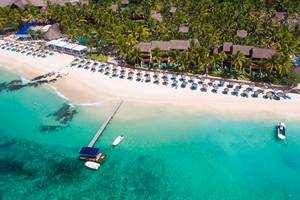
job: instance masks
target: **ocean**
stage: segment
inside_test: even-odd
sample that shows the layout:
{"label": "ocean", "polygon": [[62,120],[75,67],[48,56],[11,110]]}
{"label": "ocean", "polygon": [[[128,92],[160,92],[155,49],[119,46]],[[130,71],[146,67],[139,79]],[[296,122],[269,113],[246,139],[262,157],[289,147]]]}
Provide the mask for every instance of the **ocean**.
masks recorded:
{"label": "ocean", "polygon": [[[22,80],[19,76],[0,70],[0,185],[0,200],[37,199],[95,199],[99,200],[114,199],[150,199],[192,200],[197,199],[226,199],[230,200],[243,199],[259,200],[264,199],[300,199],[300,123],[295,121],[286,121],[287,129],[287,140],[284,142],[277,140],[274,125],[278,122],[270,119],[243,119],[220,116],[214,114],[181,112],[174,108],[153,108],[139,105],[129,106],[125,103],[105,131],[96,145],[108,157],[98,171],[93,171],[84,167],[84,162],[78,159],[80,147],[87,145],[105,118],[106,114],[112,107],[112,102],[100,102],[94,105],[73,105],[67,100],[62,98],[47,86],[14,88],[12,80]],[[118,134],[126,137],[118,147],[112,147],[111,143]]]}

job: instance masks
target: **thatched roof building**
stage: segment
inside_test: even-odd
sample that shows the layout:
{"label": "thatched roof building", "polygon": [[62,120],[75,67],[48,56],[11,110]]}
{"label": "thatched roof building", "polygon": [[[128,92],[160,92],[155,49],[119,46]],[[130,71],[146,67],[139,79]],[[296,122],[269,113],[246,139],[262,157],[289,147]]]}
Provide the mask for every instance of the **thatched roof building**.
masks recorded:
{"label": "thatched roof building", "polygon": [[1,0],[0,3],[0,7],[2,7],[9,6],[13,4],[15,0]]}
{"label": "thatched roof building", "polygon": [[216,54],[222,51],[229,54],[234,54],[238,52],[238,51],[242,53],[244,55],[253,59],[270,59],[275,52],[276,54],[276,50],[267,48],[257,48],[252,46],[242,45],[233,45],[233,43],[229,42],[224,42],[223,45],[218,46],[213,49],[213,53]]}
{"label": "thatched roof building", "polygon": [[161,50],[161,51],[178,50],[186,50],[190,48],[191,47],[191,43],[190,40],[171,40],[169,41],[154,41],[147,43],[142,42],[136,45],[136,47],[140,49],[141,52],[150,52],[155,49],[157,48]]}
{"label": "thatched roof building", "polygon": [[82,3],[86,4],[89,2],[86,0],[0,0],[0,7],[11,6],[15,6],[23,8],[24,7],[28,5],[33,6],[39,7],[42,8],[47,6],[47,2],[49,2],[53,4],[57,4],[62,5],[66,3]]}
{"label": "thatched roof building", "polygon": [[121,5],[126,6],[129,4],[129,0],[121,0]]}
{"label": "thatched roof building", "polygon": [[169,12],[174,13],[177,11],[177,7],[173,6],[171,6]]}
{"label": "thatched roof building", "polygon": [[145,52],[150,53],[151,51],[151,43],[148,43],[142,42],[138,44],[137,43],[136,48],[140,49],[141,52]]}
{"label": "thatched roof building", "polygon": [[236,35],[241,38],[246,38],[248,34],[248,32],[244,30],[237,30],[237,31]]}
{"label": "thatched roof building", "polygon": [[151,10],[151,17],[157,20],[157,21],[162,22],[162,15],[158,12],[154,11],[156,10]]}
{"label": "thatched roof building", "polygon": [[232,53],[235,54],[238,52],[240,52],[244,55],[249,57],[250,56],[250,52],[253,47],[252,46],[240,45],[233,45],[232,48]]}
{"label": "thatched roof building", "polygon": [[188,33],[189,31],[189,27],[187,26],[183,26],[183,25],[179,27],[179,32],[182,33]]}
{"label": "thatched roof building", "polygon": [[223,51],[226,52],[231,52],[231,50],[233,43],[231,42],[224,42],[222,48]]}
{"label": "thatched roof building", "polygon": [[269,59],[273,56],[272,55],[276,53],[277,52],[273,49],[259,48],[252,48],[251,57],[255,59]]}
{"label": "thatched roof building", "polygon": [[59,27],[59,24],[53,24],[44,35],[45,40],[55,40],[60,38],[64,36],[63,35]]}
{"label": "thatched roof building", "polygon": [[152,50],[158,48],[163,51],[168,51],[170,48],[169,42],[165,41],[152,41],[151,44],[151,48]]}
{"label": "thatched roof building", "polygon": [[172,50],[186,50],[190,48],[191,44],[189,40],[171,40],[169,43],[169,49]]}
{"label": "thatched roof building", "polygon": [[117,4],[113,4],[111,5],[111,9],[113,12],[117,12],[118,10],[118,5]]}
{"label": "thatched roof building", "polygon": [[286,21],[287,19],[287,12],[276,12],[275,15],[275,17],[274,17],[276,21],[281,23]]}

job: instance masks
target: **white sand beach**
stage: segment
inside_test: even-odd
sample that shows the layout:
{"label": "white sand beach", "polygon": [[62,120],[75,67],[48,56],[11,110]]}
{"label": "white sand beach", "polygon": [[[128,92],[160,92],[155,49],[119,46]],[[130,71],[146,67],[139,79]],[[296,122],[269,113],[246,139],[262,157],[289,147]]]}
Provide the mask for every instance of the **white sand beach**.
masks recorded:
{"label": "white sand beach", "polygon": [[189,88],[173,88],[162,85],[163,84],[156,85],[152,83],[139,82],[132,80],[122,79],[104,75],[103,73],[95,72],[81,68],[70,67],[70,64],[75,57],[59,53],[43,58],[39,58],[18,53],[6,50],[0,49],[0,66],[5,68],[10,71],[30,79],[42,74],[50,72],[61,72],[67,74],[64,78],[60,79],[52,85],[73,103],[78,104],[93,103],[101,101],[110,100],[123,99],[128,105],[137,103],[147,107],[149,105],[162,106],[167,109],[174,106],[185,112],[213,112],[224,115],[230,114],[242,116],[248,118],[254,116],[282,118],[287,118],[300,119],[300,95],[292,94],[288,94],[293,98],[290,100],[269,100],[261,98],[246,98],[229,95],[224,95],[220,93],[216,94],[209,92],[204,93],[199,91],[199,87],[196,91]]}

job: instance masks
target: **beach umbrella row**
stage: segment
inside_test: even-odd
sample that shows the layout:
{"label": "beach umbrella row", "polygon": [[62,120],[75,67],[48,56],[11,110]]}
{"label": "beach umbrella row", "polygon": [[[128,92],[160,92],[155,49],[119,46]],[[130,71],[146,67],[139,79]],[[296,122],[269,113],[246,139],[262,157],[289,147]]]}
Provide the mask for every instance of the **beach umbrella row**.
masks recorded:
{"label": "beach umbrella row", "polygon": [[[232,88],[231,94],[237,96],[241,93],[240,96],[245,97],[250,97],[250,93],[252,97],[257,97],[263,93],[265,98],[273,99],[278,98],[278,99],[287,97],[283,91],[278,91],[276,94],[273,90],[268,91],[264,94],[264,90],[260,89],[255,90],[255,85],[253,84],[245,85],[247,84],[238,83],[237,85],[232,82],[228,82],[225,86],[225,80],[221,80],[217,81],[213,79],[206,79],[210,81],[206,83],[205,79],[202,77],[192,76],[188,76],[184,74],[178,76],[178,74],[174,73],[170,76],[166,71],[161,74],[157,71],[153,72],[154,84],[160,84],[162,78],[162,85],[169,85],[169,79],[172,81],[171,86],[176,87],[186,88],[190,82],[190,89],[195,90],[200,86],[200,90],[204,92],[208,90],[208,87],[212,87],[212,92],[217,93],[220,88],[224,87],[222,91],[223,94],[228,94],[230,89]],[[91,65],[91,70],[95,72],[97,67],[99,68],[98,72],[103,72],[107,75],[110,75],[110,71],[112,71],[112,76],[115,77],[125,78],[127,72],[127,79],[132,80],[136,74],[136,81],[142,81],[145,76],[145,82],[151,82],[151,72],[131,69],[127,70],[126,68],[117,66],[100,65],[100,63],[82,60],[76,58],[73,62],[81,63],[85,63],[84,67],[85,65]],[[104,66],[106,67],[102,70]],[[179,81],[181,82],[179,86]]]}

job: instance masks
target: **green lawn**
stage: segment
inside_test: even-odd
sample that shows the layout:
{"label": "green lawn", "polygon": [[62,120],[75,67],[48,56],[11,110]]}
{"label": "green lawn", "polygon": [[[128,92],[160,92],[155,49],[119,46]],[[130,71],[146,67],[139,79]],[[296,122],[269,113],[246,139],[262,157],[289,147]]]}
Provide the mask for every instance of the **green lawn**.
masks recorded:
{"label": "green lawn", "polygon": [[98,54],[94,53],[95,54],[88,54],[87,57],[91,59],[97,60],[102,62],[106,62],[108,60],[108,56],[102,54]]}

